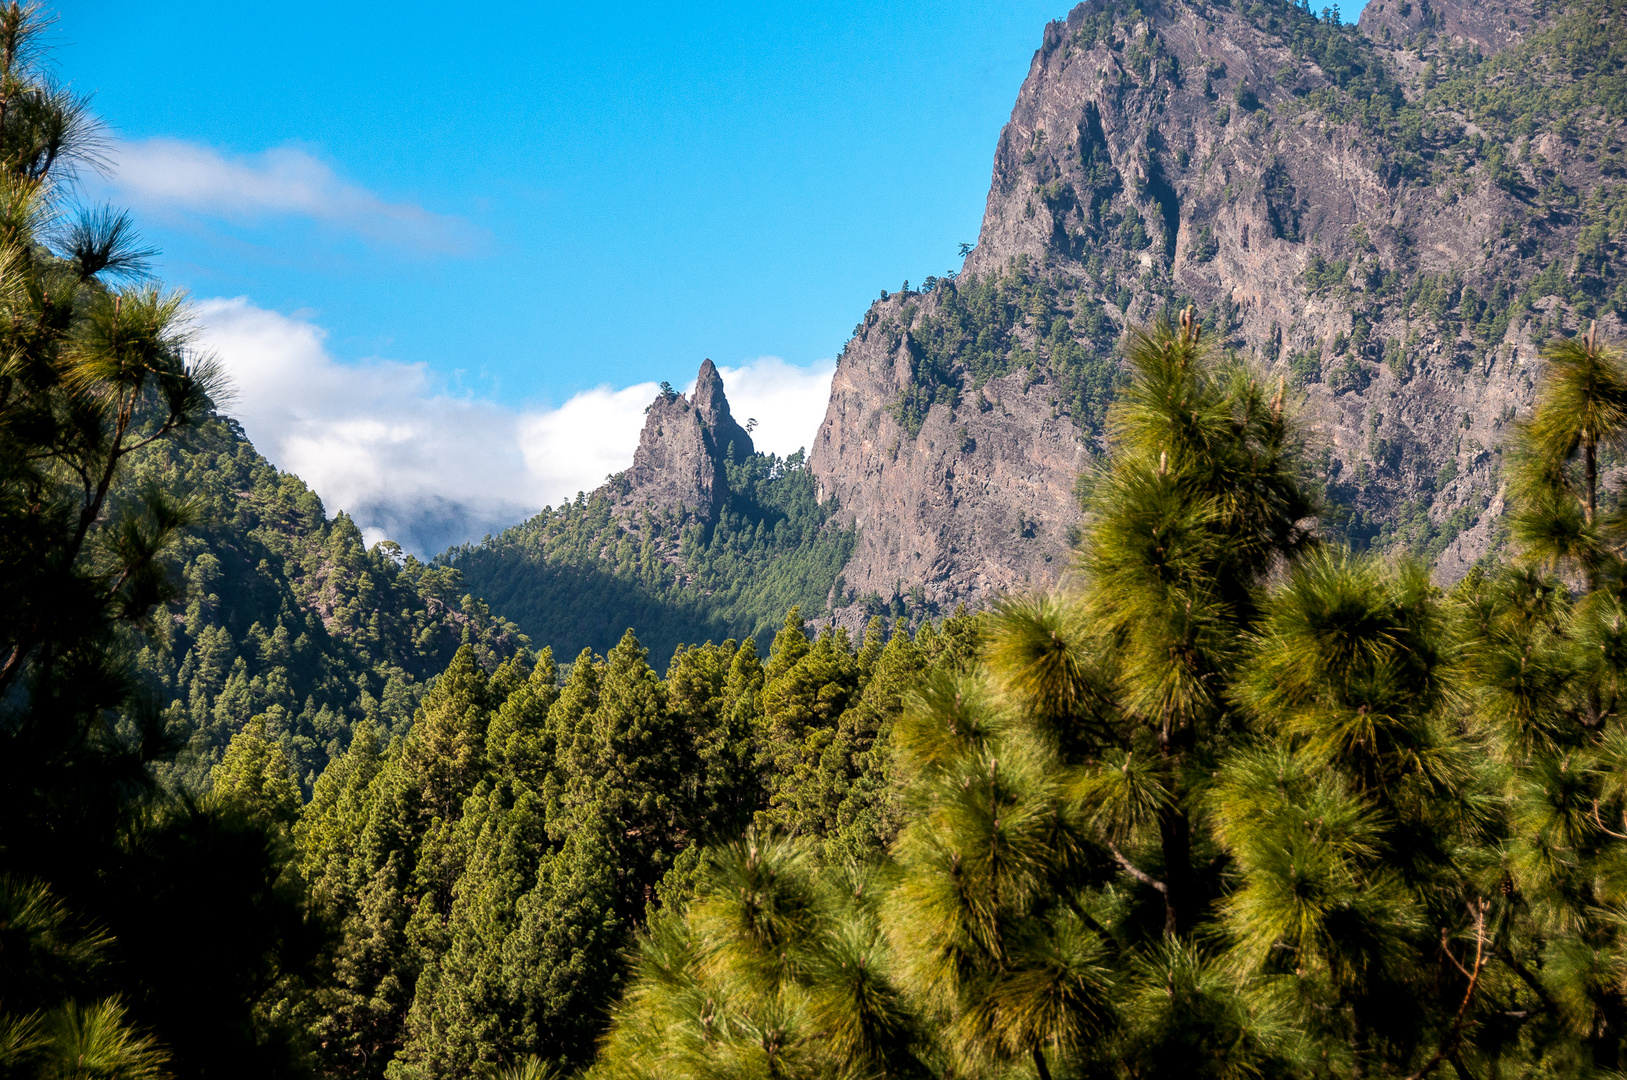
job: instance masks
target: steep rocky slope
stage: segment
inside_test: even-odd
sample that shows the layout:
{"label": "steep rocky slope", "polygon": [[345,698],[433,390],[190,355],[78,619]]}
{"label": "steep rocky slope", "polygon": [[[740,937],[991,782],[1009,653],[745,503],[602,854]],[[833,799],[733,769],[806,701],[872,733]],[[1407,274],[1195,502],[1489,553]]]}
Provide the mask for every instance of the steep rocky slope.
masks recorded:
{"label": "steep rocky slope", "polygon": [[1455,576],[1497,543],[1500,459],[1511,421],[1530,399],[1539,343],[1597,316],[1605,333],[1618,335],[1627,305],[1623,50],[1627,31],[1621,0],[1560,4],[1374,0],[1357,28],[1330,23],[1286,2],[1121,4],[1095,0],[1048,27],[998,145],[980,238],[959,276],[876,301],[840,358],[828,412],[809,459],[818,490],[860,534],[837,601],[847,623],[909,588],[927,612],[1055,578],[1065,564],[1078,470],[1103,448],[1100,422],[1116,376],[1115,343],[1127,327],[1195,303],[1217,339],[1299,390],[1322,438],[1313,451],[1343,534],[1354,543],[1408,548],[1439,557],[1442,574]]}

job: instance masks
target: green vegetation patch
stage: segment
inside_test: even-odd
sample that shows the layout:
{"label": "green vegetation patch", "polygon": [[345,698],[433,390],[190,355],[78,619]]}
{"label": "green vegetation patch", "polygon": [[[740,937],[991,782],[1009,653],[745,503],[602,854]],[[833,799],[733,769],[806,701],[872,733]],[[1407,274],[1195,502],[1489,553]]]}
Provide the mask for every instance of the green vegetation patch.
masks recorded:
{"label": "green vegetation patch", "polygon": [[616,484],[543,513],[480,544],[455,547],[434,561],[461,573],[471,589],[516,622],[531,638],[571,655],[583,648],[609,650],[629,627],[636,627],[656,657],[670,657],[679,644],[730,638],[768,640],[786,610],[796,605],[813,618],[824,613],[857,537],[855,531],[834,525],[835,501],[818,504],[815,482],[800,451],[787,458],[762,453],[727,465],[729,499],[713,525],[648,514],[631,524],[615,514]]}

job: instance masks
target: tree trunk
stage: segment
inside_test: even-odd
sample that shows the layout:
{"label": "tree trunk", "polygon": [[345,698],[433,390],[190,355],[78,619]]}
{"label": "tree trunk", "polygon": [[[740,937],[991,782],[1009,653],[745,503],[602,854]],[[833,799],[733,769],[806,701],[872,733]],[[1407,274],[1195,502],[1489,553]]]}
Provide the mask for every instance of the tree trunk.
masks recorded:
{"label": "tree trunk", "polygon": [[1191,904],[1191,825],[1178,796],[1178,764],[1184,757],[1192,736],[1192,727],[1176,725],[1173,717],[1165,716],[1160,733],[1160,749],[1168,798],[1158,814],[1160,836],[1164,867],[1165,934],[1177,935],[1187,930],[1187,910]]}
{"label": "tree trunk", "polygon": [[1586,517],[1587,524],[1592,525],[1595,519],[1597,504],[1597,457],[1595,441],[1590,433],[1584,433],[1584,467],[1587,498]]}
{"label": "tree trunk", "polygon": [[1159,813],[1159,825],[1164,867],[1165,934],[1177,935],[1187,931],[1186,909],[1190,906],[1191,825],[1184,811],[1174,806],[1167,806]]}
{"label": "tree trunk", "polygon": [[1603,1015],[1596,1022],[1598,1026],[1596,1033],[1587,1039],[1595,1067],[1607,1071],[1616,1071],[1620,1064],[1621,1033],[1627,1025],[1627,1013],[1616,1000],[1605,1004],[1600,1010]]}
{"label": "tree trunk", "polygon": [[[1586,508],[1586,522],[1591,527],[1595,520],[1597,504],[1597,463],[1596,444],[1591,432],[1584,433],[1584,469],[1587,501]],[[1600,691],[1597,686],[1589,687],[1587,697],[1589,726],[1595,726],[1601,722],[1603,710]],[[1589,557],[1586,573],[1589,592],[1596,592],[1600,586],[1597,558]]]}
{"label": "tree trunk", "polygon": [[1036,1045],[1032,1050],[1032,1056],[1036,1072],[1039,1080],[1051,1080],[1051,1076],[1042,1049]]}
{"label": "tree trunk", "polygon": [[[1586,507],[1586,522],[1590,527],[1594,524],[1597,507],[1597,463],[1596,440],[1590,431],[1584,434],[1584,466],[1587,502]],[[1597,591],[1600,585],[1596,558],[1590,558],[1587,570],[1588,587],[1590,591]],[[1598,715],[1597,703],[1590,700],[1597,698],[1597,691],[1593,691],[1589,702],[1595,704],[1594,715]]]}

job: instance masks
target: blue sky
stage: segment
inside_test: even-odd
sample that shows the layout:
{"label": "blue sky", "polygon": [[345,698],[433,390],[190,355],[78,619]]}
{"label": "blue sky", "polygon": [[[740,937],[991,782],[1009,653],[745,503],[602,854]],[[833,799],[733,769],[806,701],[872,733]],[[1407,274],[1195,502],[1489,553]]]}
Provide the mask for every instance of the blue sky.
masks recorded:
{"label": "blue sky", "polygon": [[[1048,19],[1065,15],[1066,3],[1049,2],[763,5],[114,4],[61,3],[54,58],[58,76],[93,97],[111,132],[111,175],[87,180],[87,194],[133,207],[145,236],[162,250],[158,273],[203,301],[207,340],[239,375],[238,411],[262,451],[310,480],[330,504],[376,514],[375,531],[400,533],[413,513],[440,513],[454,524],[411,538],[421,548],[513,519],[596,481],[630,454],[649,383],[690,381],[702,357],[711,356],[762,416],[771,448],[787,451],[811,439],[830,362],[876,293],[956,266],[958,243],[976,240],[995,142]],[[392,499],[429,505],[392,514],[376,509]],[[463,440],[492,438],[490,461]],[[486,506],[466,522],[452,507]]]}
{"label": "blue sky", "polygon": [[365,232],[295,213],[206,214],[137,204],[146,233],[163,249],[163,276],[202,295],[247,295],[265,308],[309,312],[329,331],[336,356],[423,361],[511,404],[560,399],[597,383],[687,378],[702,356],[737,364],[768,353],[798,364],[834,356],[872,295],[957,264],[957,243],[975,239],[994,145],[1047,18],[1064,13],[1063,3],[663,6],[486,5],[461,18],[445,5],[69,3],[60,7],[58,71],[80,89],[94,91],[96,108],[123,140],[180,139],[238,158],[287,147],[310,155],[349,185],[440,219],[431,229],[378,220]]}

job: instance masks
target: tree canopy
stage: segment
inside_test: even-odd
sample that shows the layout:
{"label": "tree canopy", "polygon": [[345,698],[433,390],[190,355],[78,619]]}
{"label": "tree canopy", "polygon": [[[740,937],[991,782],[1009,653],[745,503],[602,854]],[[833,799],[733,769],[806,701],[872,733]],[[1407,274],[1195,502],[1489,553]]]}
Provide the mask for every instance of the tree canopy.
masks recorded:
{"label": "tree canopy", "polygon": [[1382,561],[1318,541],[1291,405],[1276,388],[1207,349],[1192,317],[1131,337],[1131,382],[1108,415],[1113,451],[1091,494],[1076,583],[1057,593],[1008,600],[987,619],[976,665],[916,683],[889,735],[902,827],[884,854],[861,862],[832,861],[791,830],[759,830],[699,857],[692,898],[652,919],[593,1076],[1084,1075],[1603,1075],[1620,1067],[1627,1000],[1616,869],[1627,850],[1617,691],[1621,675],[1621,550],[1593,526],[1594,446],[1625,430],[1607,398],[1624,373],[1620,353],[1591,336],[1556,344],[1524,444],[1532,463],[1520,488],[1523,536],[1573,539],[1526,545],[1519,560],[1442,591],[1420,565]]}

